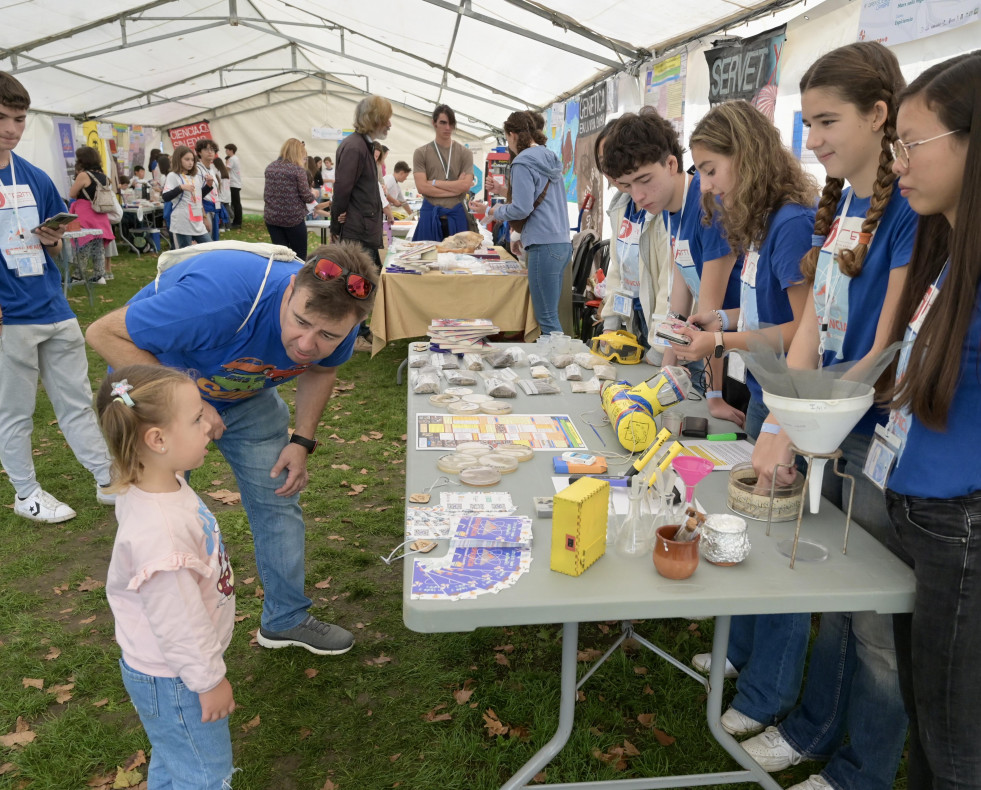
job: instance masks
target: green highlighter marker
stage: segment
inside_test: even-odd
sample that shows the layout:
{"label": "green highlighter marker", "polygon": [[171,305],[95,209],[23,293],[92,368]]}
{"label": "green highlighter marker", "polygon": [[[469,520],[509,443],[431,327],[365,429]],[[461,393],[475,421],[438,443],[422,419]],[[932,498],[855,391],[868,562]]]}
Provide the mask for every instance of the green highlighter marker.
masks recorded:
{"label": "green highlighter marker", "polygon": [[732,432],[734,433],[712,434],[707,435],[707,440],[712,441],[734,441],[742,439],[747,439],[747,434],[740,432]]}

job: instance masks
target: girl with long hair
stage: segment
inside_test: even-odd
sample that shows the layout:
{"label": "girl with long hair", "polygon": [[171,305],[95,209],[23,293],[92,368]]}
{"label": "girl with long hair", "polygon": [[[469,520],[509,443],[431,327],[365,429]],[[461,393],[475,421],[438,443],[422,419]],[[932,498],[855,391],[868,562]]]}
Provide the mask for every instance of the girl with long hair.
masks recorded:
{"label": "girl with long hair", "polygon": [[[680,328],[691,340],[690,345],[672,344],[679,360],[696,360],[738,349],[747,350],[751,340],[763,335],[776,345],[789,346],[805,308],[809,289],[801,270],[801,260],[811,247],[818,185],[780,140],[779,132],[759,110],[742,100],[716,106],[698,123],[690,139],[691,155],[700,175],[706,226],[718,215],[732,251],[744,255],[739,309],[695,313],[689,320],[708,331]],[[799,695],[810,627],[810,614],[733,617],[727,656],[739,674],[736,697],[722,717],[722,726],[733,735],[754,734],[788,713]],[[758,382],[749,374],[745,378],[751,394],[745,421],[746,432],[755,440],[768,414]],[[738,375],[739,367],[730,355],[729,375]],[[723,331],[726,326],[736,327],[736,331]]]}
{"label": "girl with long hair", "polygon": [[571,261],[572,249],[562,178],[562,166],[557,156],[545,146],[546,138],[536,127],[534,119],[528,112],[515,112],[508,117],[503,126],[508,145],[513,157],[510,172],[511,202],[487,207],[487,218],[502,221],[524,220],[520,240],[527,253],[528,283],[534,312],[543,334],[563,331],[558,316],[558,305],[561,293],[564,270]]}
{"label": "girl with long hair", "polygon": [[178,146],[173,153],[172,160],[174,167],[166,177],[162,198],[171,203],[169,226],[178,248],[187,247],[194,243],[206,243],[212,240],[204,221],[203,196],[211,191],[212,187],[205,184],[202,176],[198,173],[195,152],[186,146]]}
{"label": "girl with long hair", "polygon": [[916,590],[912,615],[896,615],[895,634],[900,683],[911,726],[907,780],[911,790],[981,788],[981,685],[976,662],[981,650],[981,582],[977,572],[981,559],[981,468],[976,458],[981,441],[981,182],[981,52],[976,51],[935,65],[916,78],[901,95],[894,152],[899,189],[920,218],[892,337],[906,342],[899,356],[887,430],[893,442],[873,445],[886,468],[890,452],[897,457],[886,490],[894,550],[914,569]]}
{"label": "girl with long hair", "polygon": [[[875,358],[889,343],[912,249],[916,216],[896,185],[892,147],[895,142],[898,99],[905,85],[896,56],[878,42],[859,42],[836,49],[819,59],[805,73],[800,84],[803,122],[810,128],[807,145],[828,171],[815,223],[813,246],[804,259],[801,269],[812,285],[802,319],[787,356],[788,366],[803,369]],[[782,770],[807,758],[828,762],[821,772],[795,787],[799,790],[887,790],[892,787],[906,738],[907,724],[897,677],[892,616],[866,612],[822,614],[801,703],[783,722],[742,744],[768,771]],[[838,467],[854,476],[857,489],[851,516],[883,544],[889,539],[890,521],[882,493],[862,472],[876,424],[886,424],[886,412],[874,405],[842,444],[843,458]],[[761,433],[754,451],[754,466],[767,491],[775,464],[791,461],[790,440],[772,415],[765,422],[774,432]],[[838,508],[845,506],[842,479],[828,470],[824,482],[824,495]]]}

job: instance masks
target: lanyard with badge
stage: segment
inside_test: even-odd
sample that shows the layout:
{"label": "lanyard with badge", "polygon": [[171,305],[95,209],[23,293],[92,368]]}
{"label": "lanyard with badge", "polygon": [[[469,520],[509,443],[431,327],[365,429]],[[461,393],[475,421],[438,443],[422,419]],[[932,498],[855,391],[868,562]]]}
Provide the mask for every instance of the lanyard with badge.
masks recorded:
{"label": "lanyard with badge", "polygon": [[[677,227],[677,232],[671,235],[671,259],[680,271],[693,297],[697,300],[700,281],[691,251],[689,238],[681,238],[683,219],[692,178],[687,176],[685,184],[681,209],[678,214]],[[669,293],[671,295],[673,286],[674,267],[672,267],[670,277]]]}
{"label": "lanyard with badge", "polygon": [[[740,277],[741,284],[739,317],[736,328],[738,332],[759,329],[759,323],[756,287],[760,253],[757,244],[753,243],[745,254]],[[727,356],[728,361],[727,376],[740,383],[746,383],[746,367],[745,362],[738,351],[731,351]]]}
{"label": "lanyard with badge", "polygon": [[838,262],[839,251],[852,250],[861,243],[871,246],[875,233],[862,233],[861,228],[865,217],[848,217],[848,211],[854,191],[849,190],[842,209],[832,231],[821,246],[816,273],[825,273],[823,288],[817,288],[814,293],[819,332],[819,365],[823,364],[824,351],[833,351],[839,360],[842,356],[844,338],[847,327],[848,301],[848,289],[852,278],[841,272]]}
{"label": "lanyard with badge", "polygon": [[[879,488],[885,490],[891,472],[904,451],[912,416],[908,407],[890,411],[889,421],[886,426],[877,425],[862,472]],[[907,372],[912,353],[913,346],[927,316],[936,300],[949,263],[948,258],[935,280],[927,289],[919,306],[907,326],[898,358],[896,380],[897,384],[901,382]]]}
{"label": "lanyard with badge", "polygon": [[447,158],[444,164],[444,162],[438,145],[434,140],[433,145],[440,163],[444,170],[445,178],[448,182],[450,179],[450,175],[449,177],[451,163],[452,151],[452,140],[448,150]]}
{"label": "lanyard with badge", "polygon": [[[639,281],[640,258],[639,242],[644,233],[649,216],[645,210],[641,209],[637,222],[631,221],[625,213],[616,242],[624,243],[627,248],[636,244],[638,248],[637,252],[638,270],[638,279]],[[634,296],[633,291],[621,286],[612,293],[612,310],[618,316],[629,319],[634,315]],[[630,227],[628,236],[622,236],[624,223],[628,223]],[[623,279],[623,262],[622,257],[619,261],[621,276],[621,283]],[[618,257],[621,252],[618,248]]]}
{"label": "lanyard with badge", "polygon": [[27,228],[39,224],[39,217],[36,204],[32,194],[27,187],[30,198],[30,205],[21,206],[16,179],[14,155],[10,152],[11,185],[1,187],[5,204],[9,202],[12,208],[6,211],[4,206],[0,210],[0,244],[8,268],[15,271],[18,277],[43,275],[46,260],[40,242]]}

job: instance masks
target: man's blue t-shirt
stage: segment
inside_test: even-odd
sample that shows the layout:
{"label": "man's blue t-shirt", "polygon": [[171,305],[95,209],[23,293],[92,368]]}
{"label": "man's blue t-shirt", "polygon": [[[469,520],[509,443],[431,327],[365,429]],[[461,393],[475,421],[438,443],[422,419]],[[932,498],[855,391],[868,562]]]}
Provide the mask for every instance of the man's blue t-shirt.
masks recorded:
{"label": "man's blue t-shirt", "polygon": [[[800,266],[803,257],[811,247],[815,214],[815,208],[789,203],[781,207],[771,219],[764,239],[757,252],[750,252],[745,255],[742,270],[741,321],[748,331],[764,326],[779,325],[793,321],[793,312],[785,289],[803,282]],[[762,389],[753,376],[748,373],[747,384],[752,396],[758,400],[762,400]]]}
{"label": "man's blue t-shirt", "polygon": [[239,332],[262,284],[268,260],[251,252],[225,250],[202,253],[170,268],[161,275],[158,288],[151,282],[131,299],[126,315],[126,327],[132,341],[140,348],[154,354],[165,366],[193,370],[202,396],[220,412],[263,389],[276,386],[303,373],[312,363],[331,368],[351,358],[358,328],[356,324],[334,352],[318,362],[299,364],[290,359],[281,341],[280,305],[291,278],[302,267],[299,263],[274,261],[254,312]]}
{"label": "man's blue t-shirt", "polygon": [[[852,279],[842,273],[829,254],[821,255],[815,272],[814,289],[815,310],[825,348],[822,359],[824,365],[861,359],[872,347],[886,293],[891,270],[906,266],[910,258],[918,218],[896,187],[880,220],[858,276]],[[830,250],[836,242],[839,249],[852,248],[856,239],[836,239],[840,233],[857,235],[872,200],[854,196],[848,201],[849,187],[842,196],[824,246]],[[885,424],[887,416],[886,410],[873,406],[852,431],[869,436],[874,432],[876,423]],[[848,227],[842,229],[841,214],[848,202]]]}
{"label": "man's blue t-shirt", "polygon": [[[721,225],[720,216],[716,214],[711,225],[707,227],[703,224],[704,213],[701,201],[700,175],[696,171],[688,185],[683,209],[674,213],[665,212],[665,223],[671,235],[679,270],[695,299],[698,298],[704,262],[728,256],[731,250]],[[738,307],[740,298],[740,276],[742,257],[733,266],[721,306],[725,309]],[[683,248],[686,243],[690,255],[684,255]]]}
{"label": "man's blue t-shirt", "polygon": [[[0,306],[5,324],[49,324],[75,318],[63,293],[60,270],[36,236],[30,232],[42,222],[65,210],[65,206],[49,176],[12,151],[13,173],[10,165],[0,170],[0,276]],[[18,276],[15,260],[7,251],[25,243],[44,259],[43,273],[35,276]],[[16,192],[17,212],[14,211],[14,176],[16,176]],[[23,242],[17,233],[20,228],[27,239]]]}

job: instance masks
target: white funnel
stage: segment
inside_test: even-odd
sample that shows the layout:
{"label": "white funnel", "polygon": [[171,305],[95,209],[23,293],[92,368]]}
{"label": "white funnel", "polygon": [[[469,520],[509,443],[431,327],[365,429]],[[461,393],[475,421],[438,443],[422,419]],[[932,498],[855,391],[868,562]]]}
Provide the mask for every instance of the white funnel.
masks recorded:
{"label": "white funnel", "polygon": [[[782,429],[786,431],[795,446],[803,451],[818,454],[829,454],[834,452],[872,405],[874,398],[874,390],[870,385],[836,381],[831,393],[847,388],[850,394],[856,391],[864,391],[862,395],[833,399],[810,399],[785,397],[763,392],[763,402],[777,419]],[[812,466],[809,483],[810,513],[817,513],[819,509],[824,469],[826,459],[811,459]]]}

